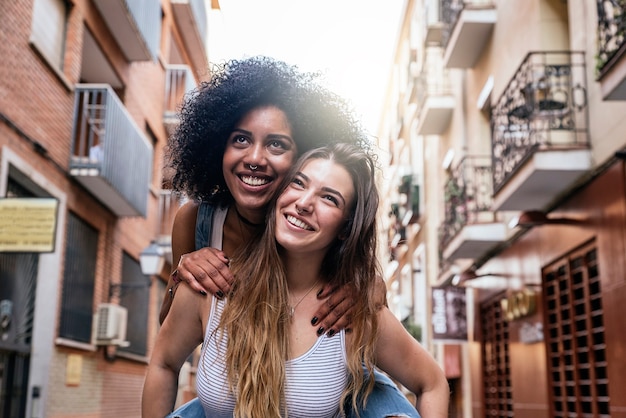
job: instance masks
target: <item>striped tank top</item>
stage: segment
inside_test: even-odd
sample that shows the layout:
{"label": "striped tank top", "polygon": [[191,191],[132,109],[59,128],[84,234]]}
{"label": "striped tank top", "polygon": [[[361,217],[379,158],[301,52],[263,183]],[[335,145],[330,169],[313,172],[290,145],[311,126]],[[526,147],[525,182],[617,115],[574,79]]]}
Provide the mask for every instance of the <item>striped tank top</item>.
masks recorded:
{"label": "striped tank top", "polygon": [[[290,418],[338,417],[341,394],[349,381],[345,355],[345,333],[342,331],[330,339],[325,335],[318,338],[315,344],[304,354],[286,362],[286,372],[285,395],[288,414]],[[235,405],[235,395],[228,390],[228,384],[223,357],[217,354],[226,352],[226,338],[221,338],[214,332],[218,325],[225,303],[213,297],[212,305],[205,336],[205,341],[199,361],[196,379],[197,392],[207,417],[218,418],[232,417]]]}

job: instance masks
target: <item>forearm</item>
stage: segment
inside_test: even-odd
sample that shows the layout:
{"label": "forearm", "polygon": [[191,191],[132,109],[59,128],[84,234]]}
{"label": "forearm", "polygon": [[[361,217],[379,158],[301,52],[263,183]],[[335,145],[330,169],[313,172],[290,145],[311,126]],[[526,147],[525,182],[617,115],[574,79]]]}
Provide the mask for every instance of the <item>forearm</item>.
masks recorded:
{"label": "forearm", "polygon": [[422,418],[444,418],[448,417],[449,399],[450,396],[449,387],[446,380],[445,382],[438,384],[436,388],[424,392],[417,398],[416,407]]}
{"label": "forearm", "polygon": [[142,402],[142,418],[149,418],[164,417],[172,411],[175,405],[177,391],[178,377],[178,373],[168,367],[150,366],[146,378],[143,391]]}

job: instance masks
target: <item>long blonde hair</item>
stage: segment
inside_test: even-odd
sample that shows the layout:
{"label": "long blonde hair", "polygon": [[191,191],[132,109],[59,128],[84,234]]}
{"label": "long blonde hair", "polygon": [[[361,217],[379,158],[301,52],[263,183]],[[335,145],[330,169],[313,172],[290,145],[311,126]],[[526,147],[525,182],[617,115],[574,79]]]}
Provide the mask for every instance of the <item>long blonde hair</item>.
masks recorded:
{"label": "long blonde hair", "polygon": [[[234,417],[278,417],[286,415],[284,394],[286,374],[285,363],[288,358],[290,317],[288,310],[288,286],[280,254],[281,250],[275,239],[275,200],[270,203],[265,230],[231,261],[232,272],[236,278],[220,321],[218,332],[227,331],[226,367],[230,389],[237,395]],[[344,239],[336,239],[322,263],[322,278],[337,286],[352,283],[360,296],[356,301],[352,322],[352,343],[347,348],[347,365],[350,377],[348,386],[342,395],[341,410],[348,398],[355,410],[358,403],[365,402],[373,386],[373,378],[366,378],[364,367],[369,371],[368,376],[373,374],[373,352],[377,334],[376,302],[374,296],[374,288],[379,269],[376,258],[376,214],[379,199],[375,183],[375,160],[359,147],[345,144],[337,144],[307,152],[299,159],[278,189],[277,196],[284,190],[306,161],[318,158],[331,160],[347,169],[353,180],[355,195],[351,210],[351,217],[342,233]]]}

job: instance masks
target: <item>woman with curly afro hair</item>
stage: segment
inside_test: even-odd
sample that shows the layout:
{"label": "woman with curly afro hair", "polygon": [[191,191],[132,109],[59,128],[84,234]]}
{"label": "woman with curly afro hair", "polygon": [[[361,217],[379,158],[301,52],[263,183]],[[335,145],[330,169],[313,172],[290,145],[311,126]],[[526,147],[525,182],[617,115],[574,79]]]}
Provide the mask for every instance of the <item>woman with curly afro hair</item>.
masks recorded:
{"label": "woman with curly afro hair", "polygon": [[[215,67],[210,79],[187,96],[180,110],[180,124],[169,140],[165,172],[170,174],[171,188],[189,199],[177,212],[172,229],[172,249],[174,270],[170,277],[160,316],[161,323],[167,316],[179,282],[184,281],[196,292],[206,295],[207,291],[221,299],[228,295],[235,279],[229,268],[229,257],[234,257],[264,226],[269,203],[286,174],[299,156],[309,150],[338,142],[349,142],[367,151],[372,148],[364,131],[345,100],[322,86],[318,80],[319,74],[302,72],[296,67],[268,57],[259,56],[240,60],[233,60]],[[311,318],[312,332],[331,336],[350,325],[352,311],[359,294],[353,286],[347,285],[337,288],[328,284],[317,293],[319,300],[325,300]],[[394,414],[398,409],[398,402],[415,411],[393,384],[381,376],[376,376],[382,405],[394,401]],[[386,287],[381,278],[378,284],[379,303],[385,304]],[[367,405],[377,404],[376,389]]]}

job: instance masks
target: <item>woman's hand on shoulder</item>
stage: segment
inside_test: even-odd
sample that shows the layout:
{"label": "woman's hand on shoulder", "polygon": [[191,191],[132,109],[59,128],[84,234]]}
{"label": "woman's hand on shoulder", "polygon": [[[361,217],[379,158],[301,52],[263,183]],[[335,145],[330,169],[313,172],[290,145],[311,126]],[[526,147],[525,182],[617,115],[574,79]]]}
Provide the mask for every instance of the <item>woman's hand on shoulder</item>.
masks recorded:
{"label": "woman's hand on shoulder", "polygon": [[[343,329],[350,330],[353,310],[359,296],[356,288],[353,283],[348,283],[341,287],[334,287],[329,284],[325,285],[321,292],[317,295],[319,299],[326,299],[325,303],[318,309],[311,321],[312,326],[316,327],[317,334],[329,333],[331,336]],[[383,279],[377,275],[375,297],[380,307],[386,306],[386,285]]]}
{"label": "woman's hand on shoulder", "polygon": [[321,305],[314,315],[311,321],[311,325],[314,326],[318,336],[326,333],[331,336],[343,329],[349,330],[352,322],[352,314],[355,304],[356,297],[358,297],[356,288],[352,283],[348,283],[340,287],[334,287],[327,283],[317,295],[318,299],[326,299],[324,304]]}
{"label": "woman's hand on shoulder", "polygon": [[195,291],[202,294],[210,293],[220,298],[224,297],[230,291],[233,278],[229,268],[229,261],[223,251],[208,247],[195,251],[181,255],[178,265],[172,274],[173,281],[177,282],[184,281]]}

